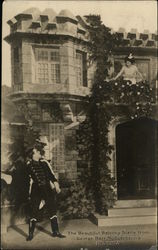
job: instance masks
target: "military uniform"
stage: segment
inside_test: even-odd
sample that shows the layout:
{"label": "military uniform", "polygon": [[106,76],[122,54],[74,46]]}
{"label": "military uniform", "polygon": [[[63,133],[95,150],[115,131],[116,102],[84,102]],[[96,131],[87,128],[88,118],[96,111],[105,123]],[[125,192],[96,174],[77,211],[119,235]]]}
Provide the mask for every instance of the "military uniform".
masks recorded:
{"label": "military uniform", "polygon": [[29,236],[26,240],[32,240],[38,213],[39,209],[40,201],[44,200],[51,222],[51,226],[53,234],[54,237],[58,237],[62,238],[64,236],[59,233],[57,218],[56,213],[57,213],[56,196],[56,192],[55,185],[52,184],[58,181],[57,180],[54,173],[51,168],[49,164],[46,160],[42,160],[36,161],[32,160],[27,163],[27,168],[28,174],[30,178],[33,183],[32,183],[30,195],[31,205],[31,209],[29,225]]}
{"label": "military uniform", "polygon": [[50,217],[51,217],[56,214],[57,210],[56,205],[56,192],[55,187],[53,190],[50,183],[51,182],[57,182],[57,180],[55,176],[48,165],[47,161],[42,160],[38,161],[33,161],[33,160],[27,164],[28,173],[33,182],[31,190],[30,199],[31,197],[31,218],[35,218],[36,219],[38,213],[39,207],[41,200],[45,200],[46,206],[47,209]]}

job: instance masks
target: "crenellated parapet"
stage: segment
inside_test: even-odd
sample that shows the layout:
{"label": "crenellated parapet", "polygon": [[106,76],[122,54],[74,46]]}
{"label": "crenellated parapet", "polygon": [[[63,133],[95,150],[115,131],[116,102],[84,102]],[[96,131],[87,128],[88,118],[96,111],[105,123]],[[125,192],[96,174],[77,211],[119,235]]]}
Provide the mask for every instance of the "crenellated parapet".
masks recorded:
{"label": "crenellated parapet", "polygon": [[[90,38],[88,30],[90,26],[88,20],[88,16],[75,16],[68,10],[61,10],[58,14],[52,8],[46,8],[43,12],[36,8],[31,8],[21,13],[20,13],[8,21],[10,28],[10,33],[5,39],[11,46],[12,84],[15,93],[21,91],[35,93],[58,93],[63,94],[68,93],[70,94],[84,96],[90,93],[90,89],[92,85],[95,71],[95,65],[88,66],[88,49]],[[140,33],[135,28],[127,32],[124,28],[120,28],[115,32],[121,40],[120,45],[114,49],[113,53],[114,57],[112,60],[113,67],[110,74],[119,71],[124,62],[124,57],[133,52],[137,65],[145,80],[151,82],[157,78],[157,59],[156,55],[157,49],[157,41],[158,37],[157,33],[150,33],[147,29]],[[112,28],[110,33],[113,33]]]}
{"label": "crenellated parapet", "polygon": [[84,18],[76,17],[68,10],[62,10],[57,14],[53,9],[49,8],[48,8],[41,12],[38,8],[31,8],[17,15],[13,18],[8,21],[8,23],[10,26],[10,33],[12,34],[18,32],[41,34],[47,34],[66,35],[75,36],[73,37],[80,38],[87,40],[88,38],[88,33],[83,24],[85,21],[83,23]]}
{"label": "crenellated parapet", "polygon": [[144,32],[139,33],[137,30],[132,28],[130,31],[126,31],[124,28],[120,28],[117,32],[117,33],[122,40],[122,45],[120,46],[131,47],[156,47],[157,45],[158,38],[158,34],[156,33],[150,33],[149,30],[144,30]]}
{"label": "crenellated parapet", "polygon": [[[62,10],[57,14],[52,8],[47,8],[43,11],[41,11],[37,8],[31,8],[21,13],[17,14],[17,15],[8,21],[8,23],[10,26],[10,33],[12,34],[16,32],[32,33],[39,34],[48,34],[65,35],[69,35],[78,38],[82,38],[84,41],[89,39],[88,29],[89,25],[85,16],[75,16],[68,10]],[[149,30],[144,30],[144,32],[138,32],[137,29],[133,28],[129,31],[127,31],[123,28],[119,28],[116,32],[122,40],[122,46],[129,47],[149,47],[149,48],[157,46],[158,36],[156,32],[151,34]]]}

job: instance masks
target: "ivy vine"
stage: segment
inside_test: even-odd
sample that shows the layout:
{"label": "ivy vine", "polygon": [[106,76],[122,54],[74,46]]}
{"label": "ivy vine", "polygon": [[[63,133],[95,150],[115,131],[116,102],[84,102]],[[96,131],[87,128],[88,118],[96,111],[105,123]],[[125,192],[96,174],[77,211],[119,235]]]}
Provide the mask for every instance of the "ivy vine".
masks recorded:
{"label": "ivy vine", "polygon": [[81,124],[78,133],[78,149],[81,157],[90,163],[89,170],[89,178],[85,184],[89,186],[89,192],[93,193],[93,198],[95,202],[95,210],[101,214],[107,214],[107,210],[114,205],[116,199],[115,186],[115,180],[111,175],[109,168],[109,161],[111,161],[110,155],[111,155],[114,146],[110,144],[108,139],[109,133],[109,126],[112,119],[117,116],[125,116],[129,119],[138,119],[141,117],[150,117],[153,111],[153,106],[155,102],[155,90],[151,88],[147,82],[140,82],[134,85],[127,81],[107,81],[108,73],[110,66],[109,56],[110,56],[114,48],[120,44],[121,42],[117,36],[117,34],[111,34],[109,29],[101,22],[100,16],[89,16],[89,21],[91,25],[90,30],[89,30],[92,43],[90,49],[91,59],[96,65],[96,70],[91,95],[87,98],[88,108],[86,120]]}

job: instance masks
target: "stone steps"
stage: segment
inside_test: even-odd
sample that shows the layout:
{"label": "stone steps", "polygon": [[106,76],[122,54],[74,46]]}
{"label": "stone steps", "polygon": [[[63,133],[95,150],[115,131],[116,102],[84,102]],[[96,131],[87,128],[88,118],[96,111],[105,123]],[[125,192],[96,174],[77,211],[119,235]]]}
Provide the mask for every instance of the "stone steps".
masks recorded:
{"label": "stone steps", "polygon": [[91,217],[92,222],[99,226],[107,226],[105,227],[112,226],[142,225],[157,224],[157,213],[156,200],[152,199],[145,199],[143,200],[118,200],[115,205],[114,208],[109,209],[108,212],[108,216],[102,215],[100,215],[96,213],[94,213]]}
{"label": "stone steps", "polygon": [[91,221],[95,224],[100,227],[103,226],[107,227],[114,226],[119,226],[140,225],[144,225],[157,224],[157,217],[154,215],[131,216],[119,216],[113,217],[105,216],[97,214],[93,214],[91,217]]}
{"label": "stone steps", "polygon": [[140,199],[138,200],[117,200],[114,206],[114,207],[121,208],[125,208],[130,207],[128,208],[137,207],[156,207],[157,205],[157,200],[155,199]]}
{"label": "stone steps", "polygon": [[143,216],[141,215],[145,216],[150,215],[156,216],[157,212],[157,211],[156,207],[134,207],[132,208],[113,208],[108,210],[108,216],[111,217],[116,217],[133,216]]}

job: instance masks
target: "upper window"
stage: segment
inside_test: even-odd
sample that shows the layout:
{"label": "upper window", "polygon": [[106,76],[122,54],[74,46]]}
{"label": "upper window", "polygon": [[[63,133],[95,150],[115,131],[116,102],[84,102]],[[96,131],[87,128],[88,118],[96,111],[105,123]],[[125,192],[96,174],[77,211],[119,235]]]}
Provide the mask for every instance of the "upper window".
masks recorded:
{"label": "upper window", "polygon": [[60,83],[60,64],[59,49],[50,49],[36,48],[36,81],[39,83],[55,83]]}
{"label": "upper window", "polygon": [[76,77],[77,85],[79,86],[83,86],[87,87],[87,73],[86,58],[86,53],[80,51],[76,51]]}
{"label": "upper window", "polygon": [[76,52],[76,73],[77,81],[77,85],[82,85],[83,81],[83,67],[82,54],[80,52]]}

